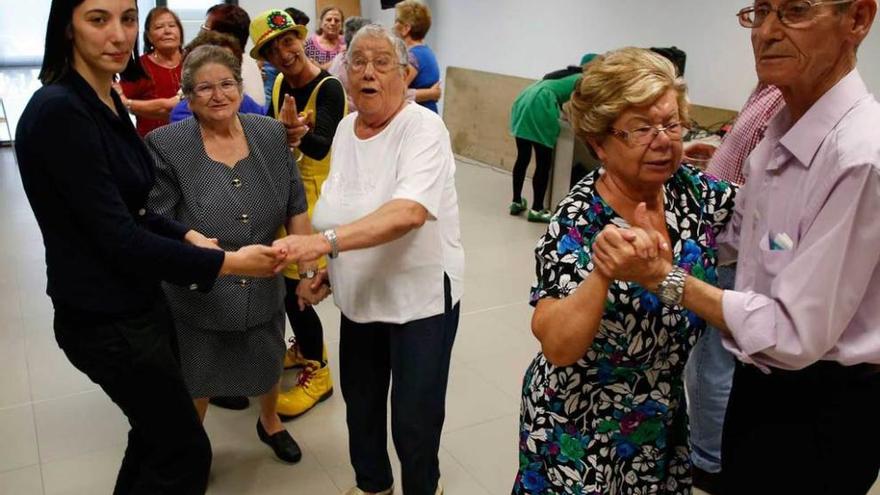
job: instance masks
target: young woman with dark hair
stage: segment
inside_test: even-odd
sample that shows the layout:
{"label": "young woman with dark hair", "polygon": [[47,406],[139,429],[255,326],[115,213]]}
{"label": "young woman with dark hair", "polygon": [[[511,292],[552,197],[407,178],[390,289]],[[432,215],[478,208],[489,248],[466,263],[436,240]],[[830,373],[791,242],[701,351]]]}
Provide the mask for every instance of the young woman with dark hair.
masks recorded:
{"label": "young woman with dark hair", "polygon": [[148,211],[146,204],[154,179],[154,165],[111,85],[113,76],[137,61],[131,57],[138,33],[138,13],[135,0],[53,0],[48,21],[44,62],[39,78],[45,84],[30,100],[18,124],[15,145],[23,185],[44,239],[48,289],[54,308],[55,339],[72,363],[103,389],[127,417],[132,426],[114,494],[199,494],[205,492],[212,451],[181,375],[173,322],[159,282],[163,280],[201,290],[209,290],[219,275],[270,276],[284,254],[277,249],[256,245],[225,253],[202,234]]}

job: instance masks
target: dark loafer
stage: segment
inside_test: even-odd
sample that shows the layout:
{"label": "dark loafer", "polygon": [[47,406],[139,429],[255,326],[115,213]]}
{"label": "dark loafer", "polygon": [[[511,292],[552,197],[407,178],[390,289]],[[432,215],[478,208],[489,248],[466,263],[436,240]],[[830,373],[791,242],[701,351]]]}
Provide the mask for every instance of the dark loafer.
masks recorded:
{"label": "dark loafer", "polygon": [[235,410],[243,410],[249,408],[249,399],[245,396],[218,396],[209,398],[209,403],[215,406],[226,409]]}
{"label": "dark loafer", "polygon": [[270,446],[277,457],[283,461],[290,463],[296,463],[301,460],[302,454],[299,446],[290,434],[286,430],[282,430],[270,436],[263,427],[260,420],[258,419],[256,428],[259,437],[262,442]]}

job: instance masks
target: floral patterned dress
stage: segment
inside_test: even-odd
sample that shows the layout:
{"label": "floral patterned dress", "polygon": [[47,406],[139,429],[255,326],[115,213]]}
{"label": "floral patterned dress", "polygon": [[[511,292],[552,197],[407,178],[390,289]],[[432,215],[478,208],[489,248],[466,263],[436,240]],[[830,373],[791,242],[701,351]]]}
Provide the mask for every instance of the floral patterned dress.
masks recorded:
{"label": "floral patterned dress", "polygon": [[[519,468],[512,493],[517,495],[654,494],[690,494],[691,488],[687,419],[682,374],[689,353],[706,323],[684,307],[663,305],[656,296],[634,283],[616,281],[611,284],[599,329],[588,352],[574,365],[556,368],[540,353],[526,371],[523,386],[519,446]],[[600,175],[596,170],[580,181],[560,204],[547,232],[537,244],[537,282],[532,291],[532,304],[545,297],[562,298],[573,292],[593,270],[591,246],[596,235],[609,223],[624,227],[629,225],[601,198],[595,187]],[[716,236],[732,216],[735,188],[684,165],[664,184],[666,221],[672,243],[674,263],[696,277],[715,284]]]}

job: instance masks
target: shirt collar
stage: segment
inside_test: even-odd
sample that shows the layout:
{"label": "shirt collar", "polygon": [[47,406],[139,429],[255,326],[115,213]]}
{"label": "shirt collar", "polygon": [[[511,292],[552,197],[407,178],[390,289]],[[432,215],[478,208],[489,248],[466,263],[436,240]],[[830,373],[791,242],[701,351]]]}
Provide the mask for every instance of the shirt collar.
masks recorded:
{"label": "shirt collar", "polygon": [[123,121],[120,116],[128,117],[128,113],[115,91],[111,91],[111,97],[116,108],[117,114],[115,114],[101,101],[93,87],[71,66],[68,72],[64,77],[64,82],[83,98],[82,99],[97,112],[101,112],[104,116],[112,121],[119,122]]}
{"label": "shirt collar", "polygon": [[847,113],[855,106],[860,99],[869,93],[857,69],[855,69],[839,81],[816,102],[809,109],[796,123],[790,124],[790,114],[786,111],[781,112],[772,123],[778,125],[791,125],[788,131],[777,127],[776,132],[782,136],[779,140],[780,144],[805,167],[809,167],[817,151],[827,136]]}

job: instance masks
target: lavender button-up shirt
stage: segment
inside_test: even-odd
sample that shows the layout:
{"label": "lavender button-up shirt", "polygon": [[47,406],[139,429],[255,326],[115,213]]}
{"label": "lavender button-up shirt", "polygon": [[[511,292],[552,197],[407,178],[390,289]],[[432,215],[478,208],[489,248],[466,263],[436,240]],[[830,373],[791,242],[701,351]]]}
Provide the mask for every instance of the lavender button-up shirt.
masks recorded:
{"label": "lavender button-up shirt", "polygon": [[[739,247],[735,291],[725,291],[722,300],[724,318],[734,338],[725,338],[725,346],[743,362],[754,363],[766,371],[768,366],[786,369],[800,369],[820,360],[832,360],[848,365],[866,362],[880,364],[880,105],[867,89],[857,70],[853,70],[817,101],[799,121],[793,123],[786,107],[768,125],[764,140],[754,149],[744,168],[748,180],[738,195],[734,217],[722,239]],[[793,241],[787,249],[785,235]]]}

